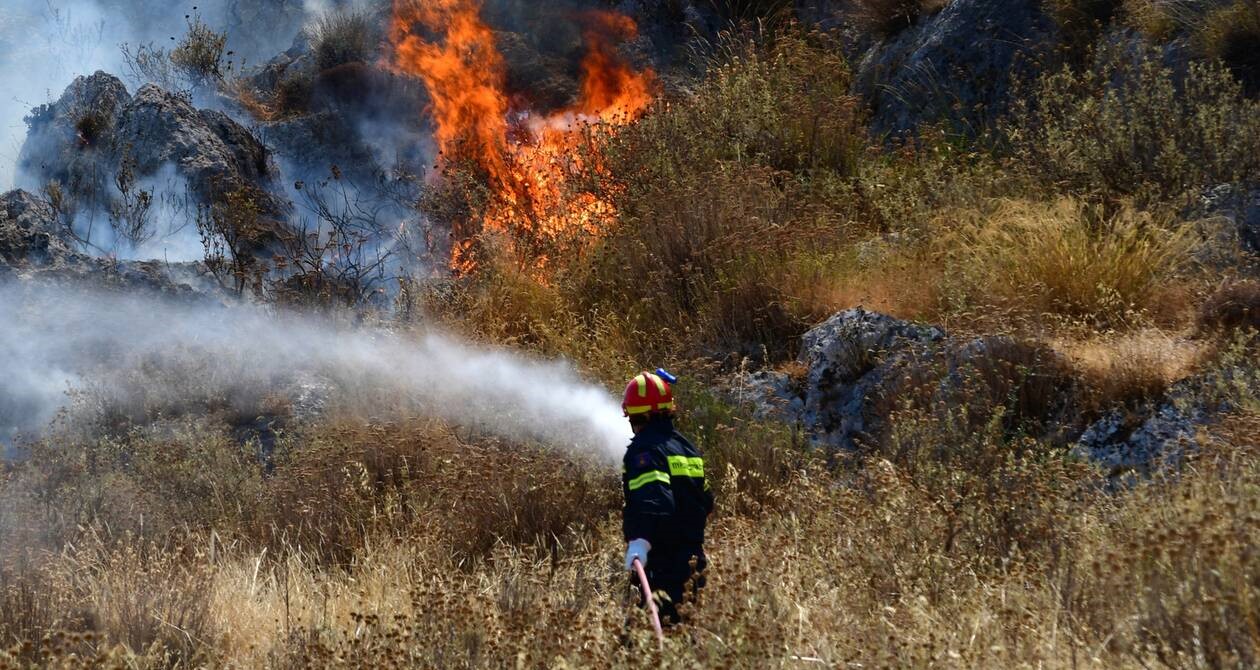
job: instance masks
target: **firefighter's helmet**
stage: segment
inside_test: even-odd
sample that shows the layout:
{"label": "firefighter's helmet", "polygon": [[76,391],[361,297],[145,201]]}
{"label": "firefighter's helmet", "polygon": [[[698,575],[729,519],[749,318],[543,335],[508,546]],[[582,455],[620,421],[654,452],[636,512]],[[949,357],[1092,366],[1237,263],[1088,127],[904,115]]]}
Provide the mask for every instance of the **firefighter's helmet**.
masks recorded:
{"label": "firefighter's helmet", "polygon": [[632,379],[626,387],[623,400],[623,410],[626,416],[645,414],[658,412],[671,413],[674,408],[673,394],[669,382],[656,373],[643,372]]}

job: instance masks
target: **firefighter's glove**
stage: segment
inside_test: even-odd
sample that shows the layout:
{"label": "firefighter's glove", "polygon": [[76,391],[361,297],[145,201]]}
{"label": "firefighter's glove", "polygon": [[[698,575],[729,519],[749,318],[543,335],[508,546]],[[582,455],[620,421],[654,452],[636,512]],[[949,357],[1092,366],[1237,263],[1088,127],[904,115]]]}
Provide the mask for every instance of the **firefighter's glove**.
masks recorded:
{"label": "firefighter's glove", "polygon": [[628,572],[633,569],[633,561],[637,558],[642,564],[646,568],[648,560],[648,554],[651,548],[650,543],[645,539],[635,539],[628,543],[625,559],[625,568]]}

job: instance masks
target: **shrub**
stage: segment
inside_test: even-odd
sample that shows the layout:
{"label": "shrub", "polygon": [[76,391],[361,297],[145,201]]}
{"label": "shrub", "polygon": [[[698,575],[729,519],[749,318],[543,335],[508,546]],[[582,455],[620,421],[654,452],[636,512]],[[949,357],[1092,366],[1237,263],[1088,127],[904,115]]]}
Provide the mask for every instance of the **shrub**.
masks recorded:
{"label": "shrub", "polygon": [[1251,329],[1260,330],[1260,281],[1250,280],[1230,281],[1223,284],[1202,304],[1198,318],[1198,325],[1200,332],[1206,332],[1236,329]]}
{"label": "shrub", "polygon": [[193,16],[187,20],[187,32],[183,39],[169,54],[170,64],[195,88],[216,85],[224,80],[224,57],[227,38],[226,33],[216,32],[198,16]]}
{"label": "shrub", "polygon": [[1124,9],[1128,22],[1153,40],[1162,41],[1170,39],[1176,32],[1188,29],[1199,22],[1205,3],[1195,0],[1124,0]]}
{"label": "shrub", "polygon": [[774,186],[775,175],[765,169],[728,167],[706,174],[694,174],[661,188],[654,200],[652,217],[640,220],[628,219],[594,249],[578,290],[580,303],[593,309],[622,315],[628,328],[643,335],[635,353],[648,359],[662,357],[675,350],[732,351],[758,356],[764,343],[779,357],[808,323],[804,315],[795,312],[775,278],[784,276],[784,265],[793,250],[805,249],[820,237],[793,226],[791,197]]}
{"label": "shrub", "polygon": [[[1062,357],[1044,345],[1001,336],[987,336],[974,339],[958,349],[924,358],[904,361],[872,398],[871,416],[878,418],[877,430],[866,434],[866,445],[871,451],[899,465],[905,465],[905,456],[898,451],[895,424],[900,413],[907,412],[925,418],[932,415],[943,426],[962,434],[990,432],[1004,443],[1030,435],[1048,443],[1069,423],[1068,412],[1075,400],[1076,383]],[[943,442],[936,450],[949,448]]]}
{"label": "shrub", "polygon": [[322,14],[308,30],[308,36],[318,72],[344,64],[368,62],[372,58],[380,38],[377,27],[367,12],[341,9]]}
{"label": "shrub", "polygon": [[1060,41],[1064,43],[1069,59],[1075,57],[1079,58],[1108,26],[1121,10],[1122,0],[1049,0],[1043,3],[1060,28]]}
{"label": "shrub", "polygon": [[1196,36],[1196,41],[1203,53],[1207,56],[1220,59],[1242,84],[1246,94],[1253,96],[1260,94],[1260,5],[1253,0],[1235,0],[1230,4],[1209,13],[1204,17],[1203,25]]}
{"label": "shrub", "polygon": [[1244,183],[1260,178],[1260,102],[1244,99],[1242,87],[1222,66],[1194,62],[1180,79],[1161,63],[1157,54],[1141,51],[1135,54],[1117,47],[1102,47],[1088,66],[1048,73],[1039,80],[1030,96],[1016,103],[1004,129],[1018,162],[1058,190],[1088,198],[1112,202],[1131,197],[1141,206],[1157,203],[1187,204],[1207,187],[1229,183]]}
{"label": "shrub", "polygon": [[731,161],[787,171],[829,171],[851,176],[865,143],[861,135],[860,117],[857,100],[848,94],[849,69],[836,44],[823,36],[789,33],[772,36],[760,42],[737,43],[729,48],[725,61],[716,65],[697,89],[694,96],[680,104],[662,106],[620,134],[608,149],[610,173],[626,180],[632,199],[638,187],[649,188],[685,169],[710,170],[716,162]]}
{"label": "shrub", "polygon": [[1162,282],[1174,276],[1185,264],[1194,245],[1185,233],[1171,230],[1167,221],[1126,208],[1111,216],[1075,200],[1067,199],[1048,205],[1008,200],[991,211],[969,211],[960,213],[961,224],[954,238],[942,241],[942,253],[954,273],[947,279],[961,304],[997,305],[1032,314],[1050,313],[1105,323],[1123,323],[1133,312],[1148,309]]}
{"label": "shrub", "polygon": [[849,4],[847,14],[848,20],[861,29],[878,36],[890,36],[910,26],[921,16],[938,10],[947,4],[947,0],[852,0]]}
{"label": "shrub", "polygon": [[1242,83],[1247,94],[1253,96],[1260,92],[1260,39],[1260,7],[1252,0],[1216,0],[1209,2],[1190,0],[1126,0],[1125,7],[1131,22],[1155,41],[1166,41],[1177,35],[1186,35],[1197,54],[1206,58],[1219,59]]}
{"label": "shrub", "polygon": [[959,556],[970,568],[988,572],[1011,560],[1048,561],[1069,532],[1070,498],[1088,478],[1088,467],[1066,461],[1054,445],[1026,435],[1007,436],[1001,425],[1006,421],[1004,409],[997,408],[986,423],[978,425],[965,416],[967,407],[943,405],[933,408],[908,407],[892,416],[892,430],[880,453],[890,454],[892,465],[918,489],[940,527],[937,551],[946,556]]}
{"label": "shrub", "polygon": [[637,354],[658,356],[685,343],[690,350],[760,353],[763,344],[782,356],[810,317],[783,291],[792,255],[821,246],[843,234],[842,213],[849,205],[849,186],[864,142],[855,102],[847,91],[847,69],[842,57],[827,46],[794,34],[736,51],[688,101],[662,106],[613,138],[606,149],[606,166],[615,183],[608,187],[620,219],[572,274],[572,292],[578,311],[623,314],[629,330],[644,334]]}

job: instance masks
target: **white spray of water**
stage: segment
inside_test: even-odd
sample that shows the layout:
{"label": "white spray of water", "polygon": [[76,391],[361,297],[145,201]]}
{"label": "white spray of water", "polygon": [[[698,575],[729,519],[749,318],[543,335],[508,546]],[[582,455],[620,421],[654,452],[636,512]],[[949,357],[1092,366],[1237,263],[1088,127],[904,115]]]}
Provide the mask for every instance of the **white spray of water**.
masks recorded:
{"label": "white spray of water", "polygon": [[[139,383],[158,395],[183,385],[231,395],[237,389],[259,387],[301,374],[327,380],[344,392],[390,393],[403,407],[514,439],[534,439],[562,447],[590,452],[604,459],[618,459],[630,435],[618,404],[604,388],[585,382],[565,363],[528,360],[507,350],[476,347],[436,333],[410,337],[294,316],[277,316],[252,307],[196,304],[154,297],[26,288],[0,285],[0,433],[37,430],[68,402],[67,389],[90,383],[97,393]],[[190,357],[212,361],[192,378],[172,380],[161,373],[160,364]]]}

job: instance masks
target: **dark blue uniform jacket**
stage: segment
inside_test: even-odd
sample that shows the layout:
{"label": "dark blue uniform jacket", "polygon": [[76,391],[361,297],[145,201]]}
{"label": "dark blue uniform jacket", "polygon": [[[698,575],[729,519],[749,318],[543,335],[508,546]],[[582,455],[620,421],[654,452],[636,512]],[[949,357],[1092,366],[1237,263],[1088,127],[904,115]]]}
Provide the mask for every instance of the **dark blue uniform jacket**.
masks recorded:
{"label": "dark blue uniform jacket", "polygon": [[676,431],[670,417],[656,417],[633,438],[624,458],[623,477],[624,508],[623,530],[626,541],[642,538],[650,541],[654,553],[672,548],[699,547],[703,542],[707,517],[713,509],[713,497],[706,482],[703,458],[698,449]]}

